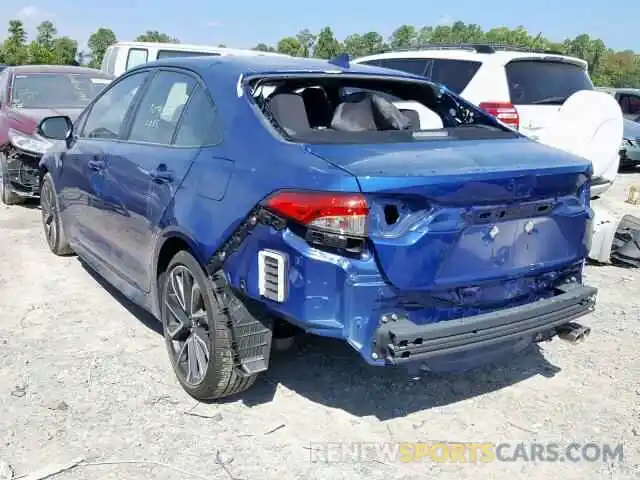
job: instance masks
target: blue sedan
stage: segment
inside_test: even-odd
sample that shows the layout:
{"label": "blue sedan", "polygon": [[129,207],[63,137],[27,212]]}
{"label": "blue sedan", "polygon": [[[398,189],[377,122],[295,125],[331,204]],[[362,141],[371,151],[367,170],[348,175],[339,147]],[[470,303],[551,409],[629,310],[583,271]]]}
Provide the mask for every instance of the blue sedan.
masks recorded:
{"label": "blue sedan", "polygon": [[215,399],[246,390],[268,367],[272,338],[291,329],[344,340],[370,365],[415,367],[438,371],[466,368],[516,354],[533,343],[558,336],[575,344],[586,337],[590,329],[572,321],[594,309],[596,290],[582,283],[582,271],[590,240],[589,182],[592,168],[587,161],[529,140],[444,88],[407,73],[351,64],[344,56],[331,61],[258,56],[178,58],[144,64],[127,72],[100,93],[74,122],[65,116],[47,117],[38,126],[39,135],[58,142],[40,161],[42,219],[48,245],[57,256],[75,253],[126,296],[152,313],[161,321],[170,361],[183,388],[196,399]]}

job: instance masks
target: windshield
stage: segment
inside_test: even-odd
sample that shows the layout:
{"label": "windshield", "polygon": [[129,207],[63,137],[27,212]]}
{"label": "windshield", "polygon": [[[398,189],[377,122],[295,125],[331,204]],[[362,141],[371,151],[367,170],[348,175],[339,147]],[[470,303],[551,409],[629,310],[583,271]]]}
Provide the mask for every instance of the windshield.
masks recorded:
{"label": "windshield", "polygon": [[529,60],[516,60],[505,65],[511,100],[514,105],[561,105],[570,96],[580,90],[593,90],[593,85],[586,70],[581,67],[571,63],[555,61]]}
{"label": "windshield", "polygon": [[98,75],[69,73],[29,73],[15,75],[11,92],[11,105],[15,108],[43,108],[84,108],[111,80]]}

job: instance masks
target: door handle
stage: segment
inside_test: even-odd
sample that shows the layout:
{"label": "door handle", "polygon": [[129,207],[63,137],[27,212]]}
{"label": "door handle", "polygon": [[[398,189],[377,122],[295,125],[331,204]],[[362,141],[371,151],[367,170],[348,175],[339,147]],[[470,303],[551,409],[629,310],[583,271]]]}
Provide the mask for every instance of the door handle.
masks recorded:
{"label": "door handle", "polygon": [[93,159],[88,161],[88,167],[92,170],[96,171],[100,171],[104,169],[105,167],[105,163],[98,157],[94,157]]}
{"label": "door handle", "polygon": [[174,179],[174,175],[172,171],[165,168],[159,168],[150,173],[152,180],[156,183],[164,184],[167,183],[171,183]]}

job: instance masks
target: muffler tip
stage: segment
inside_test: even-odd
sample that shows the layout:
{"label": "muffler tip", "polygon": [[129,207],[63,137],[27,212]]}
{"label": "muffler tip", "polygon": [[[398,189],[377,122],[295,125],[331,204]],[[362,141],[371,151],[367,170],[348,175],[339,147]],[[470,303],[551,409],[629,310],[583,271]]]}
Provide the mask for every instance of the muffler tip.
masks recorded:
{"label": "muffler tip", "polygon": [[559,338],[572,344],[576,344],[581,343],[590,335],[591,331],[590,327],[588,327],[575,323],[568,323],[557,328],[557,333]]}

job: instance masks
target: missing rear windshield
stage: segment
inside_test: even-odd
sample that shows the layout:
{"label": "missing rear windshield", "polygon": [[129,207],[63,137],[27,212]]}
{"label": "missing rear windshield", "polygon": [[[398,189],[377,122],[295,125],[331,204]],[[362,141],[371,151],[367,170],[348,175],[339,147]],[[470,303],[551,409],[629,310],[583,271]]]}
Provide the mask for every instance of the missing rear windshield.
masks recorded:
{"label": "missing rear windshield", "polygon": [[515,132],[500,124],[492,117],[453,95],[440,90],[439,86],[426,82],[339,74],[339,78],[329,74],[279,77],[266,77],[254,79],[248,84],[251,97],[266,119],[289,141],[304,143],[378,143],[438,140],[490,139],[518,136]]}

